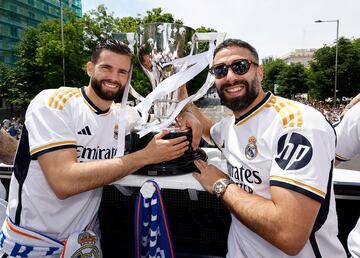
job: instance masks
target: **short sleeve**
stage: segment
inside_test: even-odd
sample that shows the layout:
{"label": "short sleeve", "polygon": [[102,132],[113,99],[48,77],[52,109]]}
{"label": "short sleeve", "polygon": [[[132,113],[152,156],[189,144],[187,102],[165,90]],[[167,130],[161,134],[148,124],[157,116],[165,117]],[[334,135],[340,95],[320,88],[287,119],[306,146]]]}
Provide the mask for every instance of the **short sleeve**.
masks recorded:
{"label": "short sleeve", "polygon": [[49,91],[43,91],[32,100],[26,113],[25,122],[29,135],[30,153],[32,157],[35,157],[46,152],[63,148],[76,148],[76,140],[74,128],[74,123],[72,119],[69,107],[61,108],[49,105],[50,95]]}
{"label": "short sleeve", "polygon": [[289,128],[283,131],[280,135],[275,145],[275,154],[273,158],[270,176],[270,185],[286,188],[303,194],[319,202],[323,202],[331,184],[331,174],[333,167],[333,162],[335,155],[335,134],[331,126],[324,122],[315,127]]}
{"label": "short sleeve", "polygon": [[360,154],[360,102],[346,112],[342,119],[340,123],[336,125],[335,129],[336,131],[337,137],[336,158],[341,161],[346,161],[356,157]]}

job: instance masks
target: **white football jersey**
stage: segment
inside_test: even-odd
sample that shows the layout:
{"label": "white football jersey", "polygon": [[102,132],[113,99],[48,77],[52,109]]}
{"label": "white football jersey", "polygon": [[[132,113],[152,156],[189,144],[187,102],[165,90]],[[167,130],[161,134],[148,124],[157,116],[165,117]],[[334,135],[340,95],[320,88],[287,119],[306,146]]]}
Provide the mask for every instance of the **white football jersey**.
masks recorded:
{"label": "white football jersey", "polygon": [[[211,128],[211,137],[227,159],[228,173],[231,179],[241,188],[247,192],[271,199],[270,186],[283,187],[302,194],[321,203],[321,207],[310,237],[302,251],[295,257],[346,257],[345,252],[337,236],[338,229],[332,180],[333,161],[335,154],[335,134],[333,128],[319,112],[312,108],[297,102],[274,96],[269,92],[266,96],[258,105],[238,119],[233,116],[225,118]],[[286,254],[250,230],[232,215],[232,221],[228,238],[228,258],[253,257],[288,257]]]}
{"label": "white football jersey", "polygon": [[356,157],[360,155],[360,102],[347,111],[343,118],[341,120],[335,127],[337,135],[336,158],[341,161],[347,161]]}
{"label": "white football jersey", "polygon": [[[347,111],[341,120],[336,126],[335,128],[337,135],[336,158],[340,161],[347,161],[354,158],[358,157],[360,154],[360,103],[358,103]],[[357,223],[353,230],[350,233],[348,237],[348,247],[351,254],[354,258],[360,257],[360,217]]]}
{"label": "white football jersey", "polygon": [[[58,89],[43,90],[31,102],[26,113],[24,132],[21,138],[14,165],[14,171],[11,181],[9,196],[8,216],[15,224],[59,240],[64,240],[72,233],[86,229],[96,218],[102,195],[102,188],[87,191],[62,200],[57,198],[47,181],[36,158],[43,153],[65,148],[76,148],[78,162],[87,162],[114,158],[117,151],[117,136],[118,126],[126,126],[127,132],[141,120],[138,112],[131,108],[127,108],[125,117],[119,120],[119,106],[114,104],[105,112],[99,110],[86,95],[84,87],[80,89],[76,88],[62,87]],[[118,121],[125,123],[118,125]]]}

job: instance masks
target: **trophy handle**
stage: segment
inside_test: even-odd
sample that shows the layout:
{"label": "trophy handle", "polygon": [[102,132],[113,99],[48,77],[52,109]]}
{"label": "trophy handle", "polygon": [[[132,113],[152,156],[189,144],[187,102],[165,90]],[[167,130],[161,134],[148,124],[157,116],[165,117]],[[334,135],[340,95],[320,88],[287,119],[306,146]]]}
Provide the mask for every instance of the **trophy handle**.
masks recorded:
{"label": "trophy handle", "polygon": [[203,32],[205,33],[200,32],[196,32],[194,35],[195,41],[203,41],[207,42],[215,40],[215,44],[217,45],[222,42],[225,38],[226,34],[225,33],[211,32]]}
{"label": "trophy handle", "polygon": [[[183,69],[172,76],[167,78],[163,81],[141,102],[135,107],[141,112],[147,112],[151,107],[154,101],[176,90],[200,73],[206,66],[212,66],[213,53],[216,46],[225,39],[225,33],[195,33],[193,39],[197,41],[209,41],[209,51],[194,55],[191,54],[185,57],[173,60],[165,65],[183,65]],[[214,82],[214,78],[208,73],[207,79],[198,92],[190,96],[179,102],[173,113],[159,124],[154,123],[144,128],[138,132],[140,138],[152,131],[156,130],[160,130],[169,126],[174,121],[176,117],[187,104],[192,101],[195,101],[204,96],[210,87]],[[189,64],[185,66],[184,64]]]}
{"label": "trophy handle", "polygon": [[[199,42],[207,42],[211,43],[213,41],[216,46],[220,43],[225,39],[226,33],[210,32],[196,32],[193,36],[193,41],[194,43]],[[192,56],[195,46],[195,44],[193,44],[191,48],[191,54]]]}

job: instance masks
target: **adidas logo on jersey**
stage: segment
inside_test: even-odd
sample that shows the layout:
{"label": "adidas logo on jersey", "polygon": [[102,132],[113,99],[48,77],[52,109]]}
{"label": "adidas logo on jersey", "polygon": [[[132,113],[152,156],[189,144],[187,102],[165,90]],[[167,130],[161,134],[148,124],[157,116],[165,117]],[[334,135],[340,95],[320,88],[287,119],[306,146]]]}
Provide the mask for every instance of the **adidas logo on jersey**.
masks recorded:
{"label": "adidas logo on jersey", "polygon": [[77,132],[77,134],[82,135],[92,135],[92,134],[88,126],[87,126],[81,130]]}

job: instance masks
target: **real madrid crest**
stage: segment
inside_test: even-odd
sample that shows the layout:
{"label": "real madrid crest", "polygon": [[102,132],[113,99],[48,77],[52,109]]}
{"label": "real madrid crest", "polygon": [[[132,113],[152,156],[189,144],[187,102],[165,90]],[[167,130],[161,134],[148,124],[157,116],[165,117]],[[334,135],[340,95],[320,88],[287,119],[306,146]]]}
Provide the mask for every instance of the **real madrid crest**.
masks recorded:
{"label": "real madrid crest", "polygon": [[248,143],[245,148],[245,155],[248,160],[252,160],[253,159],[257,156],[258,152],[256,144],[256,138],[254,136],[250,136],[248,139]]}
{"label": "real madrid crest", "polygon": [[[85,257],[90,258],[100,258],[101,256],[101,252],[96,244],[98,240],[97,236],[92,232],[83,231],[78,235],[77,244],[72,244],[75,249],[77,249],[71,256],[71,258],[77,258],[81,257],[81,258]],[[65,257],[70,257],[66,255],[66,253],[65,252]]]}

